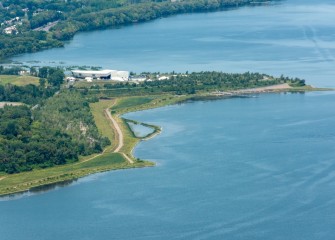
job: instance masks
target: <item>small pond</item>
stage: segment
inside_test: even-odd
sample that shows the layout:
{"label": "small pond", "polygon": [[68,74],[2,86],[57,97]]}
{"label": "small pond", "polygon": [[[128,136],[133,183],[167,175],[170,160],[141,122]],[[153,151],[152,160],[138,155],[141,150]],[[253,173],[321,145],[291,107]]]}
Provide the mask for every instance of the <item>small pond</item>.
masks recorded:
{"label": "small pond", "polygon": [[154,132],[154,129],[150,127],[145,126],[141,124],[136,124],[132,122],[128,122],[128,124],[135,135],[136,137],[140,137],[141,138],[145,137]]}

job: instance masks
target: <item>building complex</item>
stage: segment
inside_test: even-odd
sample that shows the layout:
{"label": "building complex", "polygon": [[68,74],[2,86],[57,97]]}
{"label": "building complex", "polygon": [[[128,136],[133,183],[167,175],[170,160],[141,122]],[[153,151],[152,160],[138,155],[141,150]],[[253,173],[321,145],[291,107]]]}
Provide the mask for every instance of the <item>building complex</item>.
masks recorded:
{"label": "building complex", "polygon": [[128,71],[108,70],[99,70],[95,71],[89,70],[71,70],[73,77],[81,79],[90,79],[105,80],[124,81],[128,81],[129,79],[129,73]]}

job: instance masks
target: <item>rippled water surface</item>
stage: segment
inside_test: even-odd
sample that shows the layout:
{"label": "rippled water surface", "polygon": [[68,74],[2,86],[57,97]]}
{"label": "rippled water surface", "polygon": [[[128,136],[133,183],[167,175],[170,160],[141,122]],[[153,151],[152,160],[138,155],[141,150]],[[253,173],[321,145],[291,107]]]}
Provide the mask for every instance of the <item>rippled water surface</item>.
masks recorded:
{"label": "rippled water surface", "polygon": [[[249,98],[238,98],[215,101],[194,102],[128,114],[127,118],[162,126],[163,130],[160,135],[137,146],[134,152],[135,156],[157,162],[157,166],[153,168],[127,170],[98,174],[81,179],[66,187],[60,187],[44,193],[33,193],[0,199],[0,239],[9,240],[25,239],[29,240],[90,239],[94,240],[115,239],[257,239],[333,240],[335,235],[335,94],[331,92],[315,92],[303,94],[266,94]],[[305,1],[291,0],[280,5],[241,9],[228,12],[183,15],[121,29],[80,34],[64,48],[19,57],[20,60],[64,61],[69,64],[94,64],[138,71],[147,70],[194,70],[257,71],[300,76],[319,86],[334,86],[335,8],[332,1]],[[105,55],[101,49],[110,53]]]}
{"label": "rippled water surface", "polygon": [[152,168],[116,171],[92,176],[84,178],[69,186],[40,194],[31,193],[29,197],[22,196],[12,201],[0,201],[0,221],[1,239],[172,239],[333,239],[335,232],[335,126],[334,93],[309,93],[305,94],[270,94],[252,98],[231,99],[203,102],[195,102],[128,114],[126,117],[163,126],[162,134],[151,140],[140,144],[135,150],[136,156],[158,162],[157,166]]}

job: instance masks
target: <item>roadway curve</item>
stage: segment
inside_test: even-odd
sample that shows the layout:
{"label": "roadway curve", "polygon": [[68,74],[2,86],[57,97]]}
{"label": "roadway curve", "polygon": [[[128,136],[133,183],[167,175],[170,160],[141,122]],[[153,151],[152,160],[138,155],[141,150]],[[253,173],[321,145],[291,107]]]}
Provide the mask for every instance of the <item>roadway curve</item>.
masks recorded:
{"label": "roadway curve", "polygon": [[[134,162],[131,158],[126,155],[125,153],[121,152],[120,151],[124,145],[124,137],[121,129],[118,123],[113,117],[110,111],[110,108],[108,108],[104,110],[106,115],[110,120],[112,123],[113,127],[116,131],[117,139],[117,144],[116,149],[112,152],[117,153],[119,153],[123,155],[123,156],[129,163],[133,164]],[[114,106],[115,102],[113,105]]]}

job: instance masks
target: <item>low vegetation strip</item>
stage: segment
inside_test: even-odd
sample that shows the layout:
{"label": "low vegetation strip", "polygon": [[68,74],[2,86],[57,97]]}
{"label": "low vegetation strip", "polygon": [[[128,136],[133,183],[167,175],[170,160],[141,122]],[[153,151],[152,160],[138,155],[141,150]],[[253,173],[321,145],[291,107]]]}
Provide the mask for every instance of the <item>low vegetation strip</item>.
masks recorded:
{"label": "low vegetation strip", "polygon": [[1,181],[0,188],[0,195],[8,194],[25,191],[31,188],[44,185],[75,179],[95,173],[100,172],[120,169],[135,168],[149,166],[153,165],[149,163],[144,161],[139,161],[134,164],[129,164],[120,153],[109,153],[104,155],[87,162],[83,162],[80,164],[69,164],[62,166],[41,170],[35,170],[32,172],[28,172],[12,175],[4,176]]}
{"label": "low vegetation strip", "polygon": [[[134,137],[138,138],[142,140],[146,140],[150,139],[155,136],[159,134],[161,131],[162,130],[161,127],[149,124],[136,121],[129,119],[127,119],[123,117],[124,122],[127,126],[132,132]],[[140,136],[137,134],[135,132],[132,128],[130,124],[140,125],[145,127],[148,128],[149,128],[153,131],[143,136]]]}
{"label": "low vegetation strip", "polygon": [[19,86],[30,85],[28,84],[38,85],[39,83],[39,79],[38,77],[30,76],[26,76],[8,75],[0,75],[0,84],[3,85],[10,83],[11,84]]}
{"label": "low vegetation strip", "polygon": [[109,100],[103,99],[105,100],[99,100],[98,102],[90,103],[90,108],[92,113],[100,135],[101,135],[108,138],[111,143],[111,145],[106,147],[106,152],[111,151],[115,148],[117,143],[115,140],[115,134],[113,130],[113,125],[107,115],[105,109],[110,108],[114,105],[115,101],[115,99],[107,99]]}

